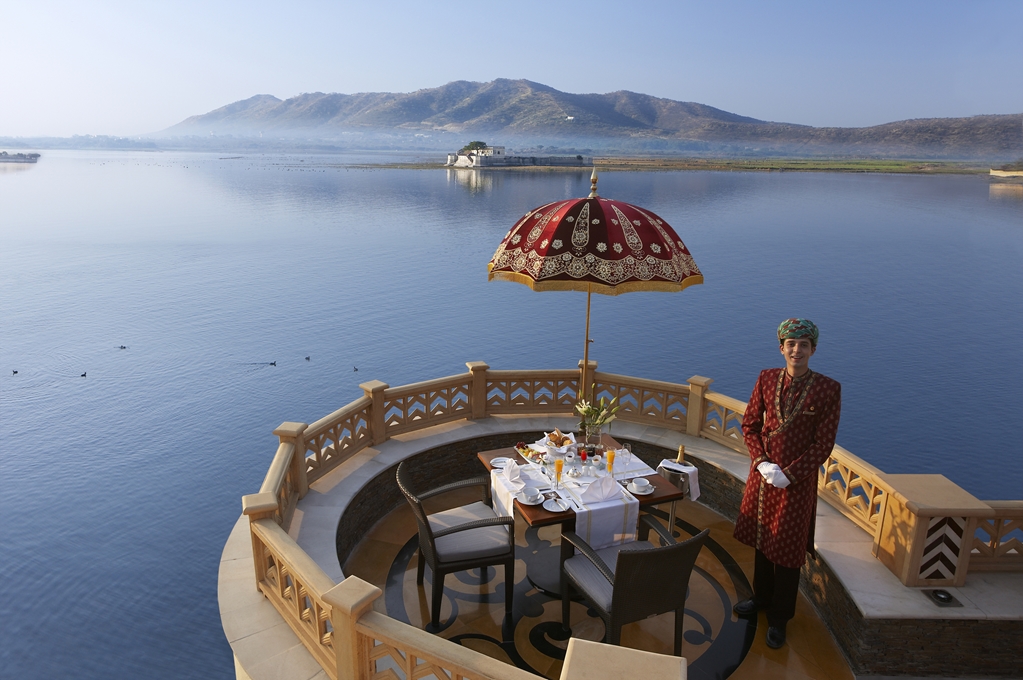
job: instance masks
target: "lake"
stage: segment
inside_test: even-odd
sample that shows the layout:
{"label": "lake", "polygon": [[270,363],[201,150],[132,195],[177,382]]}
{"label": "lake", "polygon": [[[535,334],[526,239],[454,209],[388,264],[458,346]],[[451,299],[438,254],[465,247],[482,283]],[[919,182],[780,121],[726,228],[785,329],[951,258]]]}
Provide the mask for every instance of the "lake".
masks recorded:
{"label": "lake", "polygon": [[[0,580],[1,662],[5,676],[19,678],[234,678],[231,652],[220,627],[216,581],[220,551],[240,511],[240,496],[257,491],[277,445],[271,431],[284,420],[311,422],[362,395],[359,384],[376,378],[394,386],[464,372],[466,361],[485,361],[495,369],[573,368],[582,356],[586,297],[581,293],[535,293],[516,283],[487,282],[486,265],[506,231],[531,207],[589,192],[589,171],[468,173],[359,167],[399,156],[306,156],[54,151],[34,165],[0,169],[0,540],[6,577]],[[677,382],[698,374],[714,378],[713,389],[745,401],[761,368],[783,365],[774,334],[778,322],[790,316],[810,317],[822,330],[812,367],[844,384],[839,444],[889,473],[942,473],[981,499],[1023,498],[1019,432],[1023,423],[1023,192],[989,187],[987,177],[807,173],[607,172],[600,175],[599,194],[649,208],[675,227],[707,280],[678,294],[645,293],[593,298],[591,356],[603,371]]]}

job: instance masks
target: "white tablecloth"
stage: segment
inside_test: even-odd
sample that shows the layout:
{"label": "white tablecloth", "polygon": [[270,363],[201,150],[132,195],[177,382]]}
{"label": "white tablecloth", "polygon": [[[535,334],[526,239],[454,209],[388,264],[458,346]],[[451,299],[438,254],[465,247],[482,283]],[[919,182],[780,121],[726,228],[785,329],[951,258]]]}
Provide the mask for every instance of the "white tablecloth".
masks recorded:
{"label": "white tablecloth", "polygon": [[[636,540],[639,510],[639,500],[619,486],[619,493],[609,500],[597,502],[583,502],[580,495],[589,484],[596,479],[607,475],[606,471],[597,471],[595,476],[571,478],[564,474],[562,487],[555,492],[571,505],[576,514],[576,532],[594,548],[598,549]],[[512,515],[514,495],[526,484],[549,488],[550,482],[537,464],[531,462],[521,466],[519,483],[510,482],[502,470],[493,470],[491,474],[494,509],[499,514],[507,516]],[[619,464],[618,458],[612,468],[615,479],[655,474],[653,470],[635,455],[629,465]]]}

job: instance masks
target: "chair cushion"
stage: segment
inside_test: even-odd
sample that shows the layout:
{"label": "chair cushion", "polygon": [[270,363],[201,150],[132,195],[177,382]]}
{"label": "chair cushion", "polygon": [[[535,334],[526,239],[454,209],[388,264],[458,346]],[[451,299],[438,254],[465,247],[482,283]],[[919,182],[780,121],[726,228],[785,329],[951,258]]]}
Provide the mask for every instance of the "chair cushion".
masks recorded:
{"label": "chair cushion", "polygon": [[[444,562],[450,562],[484,558],[509,553],[509,526],[493,526],[474,529],[456,533],[436,539],[435,545],[438,558]],[[453,527],[472,521],[497,517],[496,513],[488,506],[480,501],[472,504],[432,514],[428,518],[431,528],[434,532]]]}
{"label": "chair cushion", "polygon": [[[588,558],[580,553],[565,561],[564,569],[576,585],[592,603],[598,606],[606,612],[610,611],[613,591],[613,587]],[[613,546],[596,551],[596,553],[614,573],[615,572],[619,553],[625,551],[654,549],[656,546],[647,541],[635,541],[621,545]]]}

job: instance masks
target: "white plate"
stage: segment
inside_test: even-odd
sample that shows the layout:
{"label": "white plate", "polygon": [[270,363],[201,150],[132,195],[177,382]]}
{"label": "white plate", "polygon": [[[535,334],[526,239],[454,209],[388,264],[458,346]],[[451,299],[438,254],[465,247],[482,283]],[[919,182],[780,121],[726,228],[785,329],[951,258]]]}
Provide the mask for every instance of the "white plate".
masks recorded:
{"label": "white plate", "polygon": [[513,459],[506,457],[497,457],[491,460],[491,466],[497,468],[502,468],[506,466]]}
{"label": "white plate", "polygon": [[646,487],[646,490],[642,491],[638,490],[634,484],[630,483],[627,487],[629,491],[635,495],[648,495],[654,492],[655,488],[652,484]]}
{"label": "white plate", "polygon": [[562,507],[558,507],[556,499],[550,499],[543,502],[543,508],[551,512],[563,512],[571,509],[571,504],[563,500],[560,501]]}
{"label": "white plate", "polygon": [[524,494],[518,493],[515,497],[521,504],[530,506],[539,505],[544,502],[544,496],[541,494],[537,500],[533,501],[527,500]]}

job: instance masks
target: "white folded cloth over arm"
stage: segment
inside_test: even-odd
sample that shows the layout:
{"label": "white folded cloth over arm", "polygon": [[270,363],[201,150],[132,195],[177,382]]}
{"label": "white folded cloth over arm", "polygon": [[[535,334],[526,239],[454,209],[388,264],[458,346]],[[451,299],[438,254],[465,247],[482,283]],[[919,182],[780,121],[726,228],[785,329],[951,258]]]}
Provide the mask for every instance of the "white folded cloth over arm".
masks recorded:
{"label": "white folded cloth over arm", "polygon": [[695,466],[684,463],[680,463],[669,459],[663,459],[658,467],[666,469],[670,471],[686,475],[689,483],[689,499],[694,501],[698,499],[700,495],[700,489],[698,477],[698,470]]}
{"label": "white folded cloth over arm", "polygon": [[577,495],[566,492],[582,504],[581,508],[576,507],[576,532],[595,550],[636,540],[639,511],[639,501],[630,494],[625,494],[617,483],[610,477],[605,476],[594,480],[587,488]]}
{"label": "white folded cloth over arm", "polygon": [[791,482],[781,469],[777,464],[765,461],[758,465],[757,469],[760,473],[769,483],[778,488],[786,488]]}

